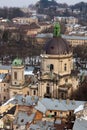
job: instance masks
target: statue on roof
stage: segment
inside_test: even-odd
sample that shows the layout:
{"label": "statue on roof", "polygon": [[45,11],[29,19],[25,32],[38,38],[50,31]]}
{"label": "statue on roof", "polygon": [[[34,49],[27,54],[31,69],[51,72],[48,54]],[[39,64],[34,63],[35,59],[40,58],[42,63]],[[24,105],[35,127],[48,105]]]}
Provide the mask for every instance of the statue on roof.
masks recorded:
{"label": "statue on roof", "polygon": [[58,37],[62,34],[60,34],[61,30],[60,24],[58,23],[56,23],[54,27],[54,31],[53,35],[54,37]]}

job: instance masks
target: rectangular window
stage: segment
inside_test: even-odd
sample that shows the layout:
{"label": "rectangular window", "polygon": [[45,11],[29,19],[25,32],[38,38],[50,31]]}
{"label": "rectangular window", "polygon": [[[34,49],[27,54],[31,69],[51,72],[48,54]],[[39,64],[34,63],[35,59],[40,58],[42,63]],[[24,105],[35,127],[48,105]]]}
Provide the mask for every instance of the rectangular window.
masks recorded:
{"label": "rectangular window", "polygon": [[14,72],[14,79],[17,80],[17,72]]}
{"label": "rectangular window", "polygon": [[46,91],[49,95],[50,91],[50,87],[48,85],[46,88]]}
{"label": "rectangular window", "polygon": [[67,71],[67,64],[64,64],[64,71]]}

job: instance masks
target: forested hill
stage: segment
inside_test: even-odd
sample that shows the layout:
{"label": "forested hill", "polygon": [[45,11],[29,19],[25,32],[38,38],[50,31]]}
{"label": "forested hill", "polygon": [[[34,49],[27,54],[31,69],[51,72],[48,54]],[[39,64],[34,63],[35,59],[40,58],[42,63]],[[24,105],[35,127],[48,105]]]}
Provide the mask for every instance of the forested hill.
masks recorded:
{"label": "forested hill", "polygon": [[83,10],[87,11],[87,3],[83,2],[79,2],[81,3],[78,3],[72,6],[70,6],[70,8],[75,9],[77,9],[81,11],[85,11]]}
{"label": "forested hill", "polygon": [[65,4],[59,3],[57,3],[56,0],[41,0],[37,2],[36,5],[37,7],[42,8],[43,8],[56,7],[57,7],[57,6],[62,8],[67,7],[68,7],[68,5],[64,3]]}

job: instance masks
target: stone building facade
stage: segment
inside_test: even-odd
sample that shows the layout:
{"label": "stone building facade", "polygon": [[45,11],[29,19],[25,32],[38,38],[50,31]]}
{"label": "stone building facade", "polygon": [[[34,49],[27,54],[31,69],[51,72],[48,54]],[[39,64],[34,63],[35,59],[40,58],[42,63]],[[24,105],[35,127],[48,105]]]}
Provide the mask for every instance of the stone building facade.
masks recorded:
{"label": "stone building facade", "polygon": [[[73,69],[73,55],[71,47],[69,45],[65,39],[61,38],[60,34],[58,35],[55,34],[52,39],[49,40],[46,44],[43,54],[41,54],[41,77],[40,75],[39,80],[38,95],[41,97],[56,98],[60,98],[67,99],[65,98],[70,97],[70,95],[76,88],[77,90],[78,82],[77,74],[76,76],[75,73]],[[56,30],[56,33],[59,33],[59,30]],[[57,29],[58,26],[54,28]]]}

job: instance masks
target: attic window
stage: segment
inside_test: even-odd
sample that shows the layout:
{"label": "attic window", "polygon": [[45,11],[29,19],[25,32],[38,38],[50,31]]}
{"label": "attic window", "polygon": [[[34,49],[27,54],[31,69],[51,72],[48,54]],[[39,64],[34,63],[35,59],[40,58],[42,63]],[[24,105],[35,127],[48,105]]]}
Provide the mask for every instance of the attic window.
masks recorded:
{"label": "attic window", "polygon": [[24,119],[22,119],[21,122],[24,122]]}
{"label": "attic window", "polygon": [[52,49],[54,49],[53,45],[51,48]]}

